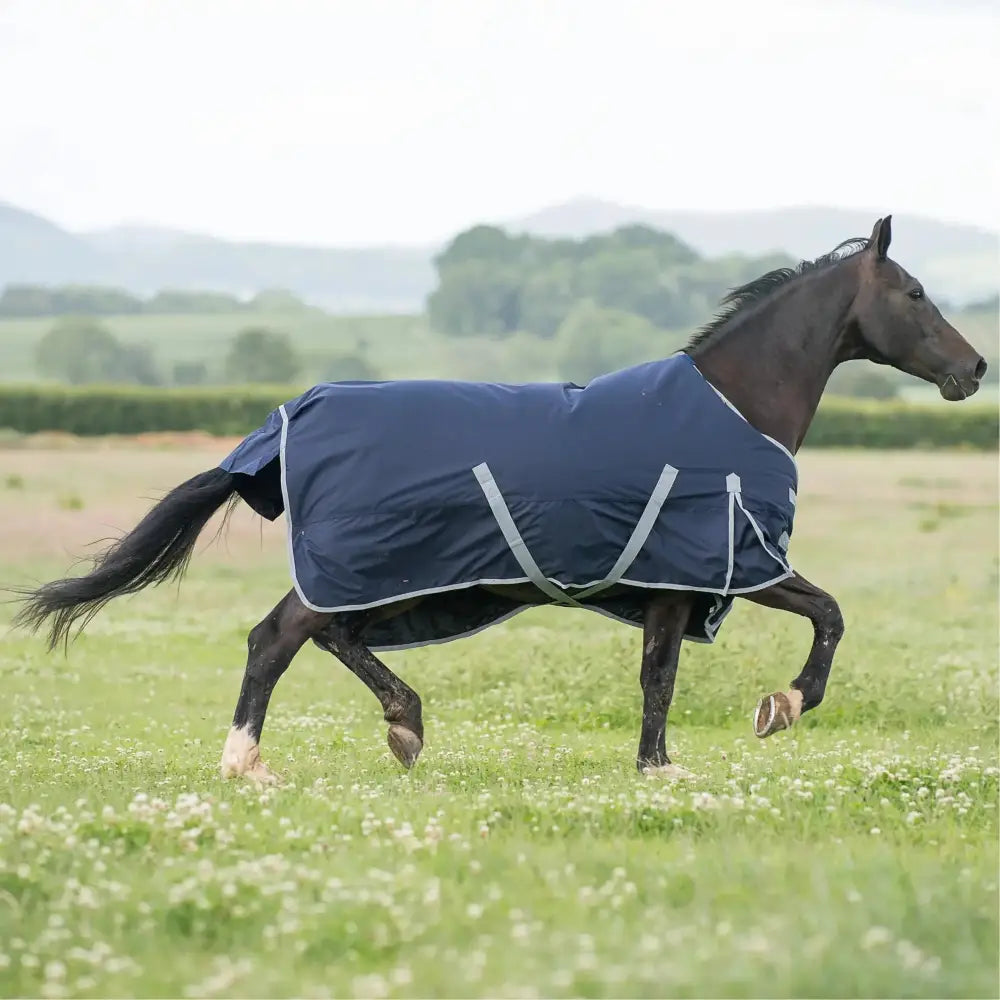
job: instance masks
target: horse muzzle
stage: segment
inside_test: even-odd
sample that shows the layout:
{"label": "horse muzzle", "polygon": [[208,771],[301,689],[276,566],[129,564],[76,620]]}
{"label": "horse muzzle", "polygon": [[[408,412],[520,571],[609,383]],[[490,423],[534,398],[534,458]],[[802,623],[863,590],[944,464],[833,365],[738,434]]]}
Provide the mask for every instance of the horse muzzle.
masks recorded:
{"label": "horse muzzle", "polygon": [[972,369],[961,372],[950,372],[943,376],[938,383],[940,394],[946,401],[960,401],[974,395],[979,389],[981,380],[985,375],[987,368],[987,362],[980,356]]}

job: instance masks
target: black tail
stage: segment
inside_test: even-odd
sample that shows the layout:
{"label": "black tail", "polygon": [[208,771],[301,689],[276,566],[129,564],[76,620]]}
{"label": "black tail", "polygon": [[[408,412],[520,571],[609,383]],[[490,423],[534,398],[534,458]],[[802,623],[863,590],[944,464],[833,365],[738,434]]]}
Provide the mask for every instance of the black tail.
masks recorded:
{"label": "black tail", "polygon": [[84,576],[53,581],[35,590],[19,591],[25,604],[14,620],[14,624],[36,631],[50,618],[49,649],[68,640],[73,624],[82,618],[79,632],[113,598],[182,576],[187,567],[199,534],[216,511],[228,502],[227,519],[238,500],[236,475],[217,468],[197,475],[176,487],[152,508],[134,529],[114,543],[94,560],[92,570]]}

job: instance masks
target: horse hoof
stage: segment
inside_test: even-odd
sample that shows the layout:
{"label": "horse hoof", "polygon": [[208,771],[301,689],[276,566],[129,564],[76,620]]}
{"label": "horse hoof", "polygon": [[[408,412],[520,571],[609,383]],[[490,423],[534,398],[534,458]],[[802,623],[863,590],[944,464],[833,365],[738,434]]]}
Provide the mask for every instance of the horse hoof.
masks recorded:
{"label": "horse hoof", "polygon": [[777,732],[790,728],[801,715],[802,693],[794,690],[788,693],[776,692],[760,699],[754,711],[752,721],[755,734],[758,738],[765,738]]}
{"label": "horse hoof", "polygon": [[226,780],[241,777],[251,781],[260,786],[274,786],[280,784],[280,778],[259,760],[251,766],[240,770],[224,763],[220,769],[222,778]]}
{"label": "horse hoof", "polygon": [[692,779],[696,777],[693,773],[684,768],[672,763],[664,765],[647,765],[642,768],[642,773],[649,776],[674,780],[683,780]]}
{"label": "horse hoof", "polygon": [[243,767],[233,766],[231,762],[224,761],[220,767],[221,777],[225,780],[241,777],[251,781],[260,786],[275,786],[281,784],[281,779],[273,772],[258,758],[258,759],[248,766]]}
{"label": "horse hoof", "polygon": [[260,785],[277,785],[280,779],[260,759],[259,747],[255,739],[244,729],[235,727],[230,730],[224,747],[220,764],[220,771],[222,779],[229,779],[237,777],[244,777]]}
{"label": "horse hoof", "polygon": [[394,724],[389,727],[387,735],[387,742],[390,749],[396,758],[405,768],[410,769],[416,761],[422,749],[422,740],[413,731],[402,726]]}
{"label": "horse hoof", "polygon": [[258,762],[257,765],[247,772],[244,776],[258,785],[263,786],[278,786],[281,782],[280,777],[273,772],[262,762]]}

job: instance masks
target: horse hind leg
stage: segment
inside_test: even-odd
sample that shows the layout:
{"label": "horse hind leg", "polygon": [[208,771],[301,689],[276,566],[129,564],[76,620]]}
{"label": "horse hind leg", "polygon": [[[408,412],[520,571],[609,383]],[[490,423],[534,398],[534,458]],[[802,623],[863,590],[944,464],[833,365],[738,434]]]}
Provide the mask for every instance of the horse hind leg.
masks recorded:
{"label": "horse hind leg", "polygon": [[365,646],[359,637],[359,629],[347,627],[342,620],[335,619],[313,638],[315,644],[335,656],[375,694],[383,709],[383,717],[388,724],[387,742],[396,759],[407,769],[413,766],[422,750],[424,733],[421,700],[418,694],[398,677]]}
{"label": "horse hind leg", "polygon": [[304,643],[322,629],[333,616],[311,610],[303,604],[294,591],[290,591],[265,619],[252,629],[248,637],[248,660],[232,724],[224,746],[221,761],[222,778],[242,776],[261,784],[277,783],[277,776],[261,761],[259,744],[270,697],[276,684]]}

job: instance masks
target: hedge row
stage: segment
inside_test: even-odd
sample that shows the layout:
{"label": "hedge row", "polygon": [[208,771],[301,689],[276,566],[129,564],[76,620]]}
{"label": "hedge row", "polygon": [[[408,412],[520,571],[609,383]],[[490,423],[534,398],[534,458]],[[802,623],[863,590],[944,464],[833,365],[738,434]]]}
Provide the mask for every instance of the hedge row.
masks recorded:
{"label": "hedge row", "polygon": [[221,435],[243,435],[261,424],[269,412],[295,395],[295,390],[286,388],[180,388],[98,387],[76,388],[56,386],[0,385],[0,427],[24,433],[59,431],[85,436],[170,431],[200,431]]}
{"label": "hedge row", "polygon": [[[222,435],[242,435],[259,426],[273,409],[296,393],[292,388],[160,389],[120,387],[80,388],[0,385],[0,427],[23,433],[59,431],[80,435],[128,434],[162,431],[200,431]],[[805,442],[813,447],[915,448],[961,448],[996,451],[998,444],[998,407],[973,401],[959,404],[911,404],[895,402],[874,402],[832,397],[823,402]]]}
{"label": "hedge row", "polygon": [[805,441],[806,447],[857,447],[875,449],[937,449],[958,448],[995,452],[1000,442],[1000,423],[996,404],[967,401],[959,403],[912,403],[850,399],[842,397],[828,397],[821,404]]}

